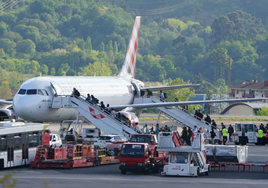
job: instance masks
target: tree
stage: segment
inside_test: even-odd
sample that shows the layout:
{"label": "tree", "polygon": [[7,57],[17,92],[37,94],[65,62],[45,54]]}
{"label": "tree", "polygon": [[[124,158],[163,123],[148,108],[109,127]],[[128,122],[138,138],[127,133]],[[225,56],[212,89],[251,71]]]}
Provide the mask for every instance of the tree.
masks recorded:
{"label": "tree", "polygon": [[32,40],[28,39],[20,41],[17,44],[16,48],[17,52],[22,53],[34,53],[35,51],[36,46],[34,42]]}
{"label": "tree", "polygon": [[5,38],[0,38],[0,47],[6,51],[9,49],[15,48],[16,47],[16,43],[9,39]]}
{"label": "tree", "polygon": [[[188,101],[189,97],[193,95],[196,92],[193,90],[188,89],[190,88],[183,88],[179,89],[169,90],[166,91],[167,95],[167,100],[170,101],[174,101],[176,97],[178,100],[179,101]],[[185,85],[191,83],[188,81],[189,82],[184,82],[182,79],[178,78],[177,78],[171,82],[168,86],[179,85]]]}
{"label": "tree", "polygon": [[11,97],[11,91],[9,86],[9,82],[7,81],[3,81],[0,87],[0,98],[5,99],[10,99]]}
{"label": "tree", "polygon": [[268,116],[268,108],[265,106],[263,107],[255,113],[257,114],[255,115],[262,116]]}
{"label": "tree", "polygon": [[100,47],[100,52],[101,52],[105,51],[105,45],[102,41]]}
{"label": "tree", "polygon": [[66,76],[66,72],[62,69],[64,68],[60,68],[59,70],[58,68],[57,75],[58,76]]}
{"label": "tree", "polygon": [[5,53],[4,49],[0,48],[0,58],[5,57]]}
{"label": "tree", "polygon": [[92,49],[91,39],[90,36],[88,36],[85,43],[85,49],[89,50],[90,53]]}
{"label": "tree", "polygon": [[50,75],[54,76],[56,73],[55,68],[53,66],[50,70]]}
{"label": "tree", "polygon": [[93,75],[100,76],[109,76],[113,73],[112,72],[108,64],[97,61],[92,64],[89,64],[86,68],[85,66],[84,75],[87,76],[95,76]]}
{"label": "tree", "polygon": [[48,66],[44,64],[42,65],[41,66],[40,70],[42,73],[43,74],[47,75],[48,73],[49,68],[48,67]]}

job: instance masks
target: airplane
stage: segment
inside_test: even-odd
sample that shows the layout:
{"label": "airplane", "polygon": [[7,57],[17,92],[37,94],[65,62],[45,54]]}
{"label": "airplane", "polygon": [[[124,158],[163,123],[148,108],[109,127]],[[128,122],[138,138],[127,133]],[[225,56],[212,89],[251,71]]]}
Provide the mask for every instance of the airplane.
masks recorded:
{"label": "airplane", "polygon": [[182,88],[189,87],[196,87],[200,85],[196,84],[156,87],[144,87],[144,83],[142,81],[135,79],[136,57],[137,51],[141,17],[137,16],[135,20],[124,62],[120,73],[116,76],[104,77],[106,76],[80,76],[70,77],[66,76],[62,77],[61,76],[51,77],[38,77],[27,80],[21,85],[12,102],[8,101],[0,100],[0,103],[5,104],[12,104],[15,114],[27,121],[40,122],[60,122],[64,120],[74,120],[77,116],[76,110],[64,108],[58,109],[49,108],[55,95],[70,95],[75,87],[84,97],[88,94],[93,95],[101,101],[104,101],[105,104],[109,104],[111,108],[119,110],[139,111],[145,108],[165,106],[174,106],[196,104],[222,102],[235,102],[259,100],[261,99],[243,99],[221,100],[173,102],[167,103],[163,102],[159,103],[134,104],[135,97],[140,97],[142,91],[148,91],[146,90],[156,91]]}

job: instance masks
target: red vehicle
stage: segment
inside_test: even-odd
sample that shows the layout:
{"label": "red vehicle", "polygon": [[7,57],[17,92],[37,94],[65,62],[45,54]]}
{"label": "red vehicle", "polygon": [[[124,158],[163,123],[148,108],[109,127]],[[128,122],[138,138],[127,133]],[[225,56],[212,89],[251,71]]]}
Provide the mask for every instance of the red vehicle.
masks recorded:
{"label": "red vehicle", "polygon": [[147,175],[151,169],[154,172],[159,172],[160,168],[162,168],[167,158],[165,152],[157,152],[157,142],[156,137],[155,135],[139,134],[135,134],[131,136],[130,143],[126,143],[122,145],[119,158],[120,164],[119,169],[121,170],[121,174],[126,174],[126,172],[143,172]]}

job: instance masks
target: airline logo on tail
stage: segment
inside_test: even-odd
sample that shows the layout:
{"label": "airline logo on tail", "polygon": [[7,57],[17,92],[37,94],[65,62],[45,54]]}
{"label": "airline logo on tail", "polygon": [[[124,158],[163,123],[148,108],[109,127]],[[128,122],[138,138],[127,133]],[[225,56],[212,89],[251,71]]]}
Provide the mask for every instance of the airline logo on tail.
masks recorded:
{"label": "airline logo on tail", "polygon": [[105,118],[105,116],[101,114],[96,114],[95,110],[89,107],[90,115],[91,113],[92,117],[94,117],[96,119],[101,119]]}
{"label": "airline logo on tail", "polygon": [[135,20],[135,21],[130,39],[129,44],[125,58],[124,63],[122,67],[121,71],[119,74],[119,76],[131,76],[133,79],[135,76],[136,59],[138,44],[139,33],[140,27],[140,23],[141,17],[139,16],[137,16]]}

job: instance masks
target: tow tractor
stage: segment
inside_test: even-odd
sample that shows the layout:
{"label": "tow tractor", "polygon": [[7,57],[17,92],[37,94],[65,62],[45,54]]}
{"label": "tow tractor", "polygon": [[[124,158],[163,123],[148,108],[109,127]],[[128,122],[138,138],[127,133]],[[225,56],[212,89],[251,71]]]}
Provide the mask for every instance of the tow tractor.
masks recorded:
{"label": "tow tractor", "polygon": [[173,138],[175,133],[160,133],[159,137],[160,139],[158,145],[158,152],[167,152],[169,157],[168,164],[164,166],[163,172],[161,172],[161,175],[170,176],[199,176],[200,173],[204,173],[208,175],[210,170],[210,166],[207,161],[205,152],[204,143],[204,138],[203,133],[198,133],[194,135],[192,146],[187,146],[179,145],[175,143]]}
{"label": "tow tractor", "polygon": [[[118,155],[112,156],[107,156],[106,148],[110,145],[108,143],[105,148],[105,146],[100,145],[98,148],[93,145],[95,144],[89,144],[79,143],[75,141],[69,142],[62,147],[55,147],[49,146],[49,136],[47,139],[45,134],[45,136],[43,136],[42,145],[37,148],[35,159],[29,164],[33,168],[69,168],[71,169],[76,167],[97,166],[101,164],[111,164],[118,163],[119,161]],[[48,140],[48,142],[45,141]]]}

